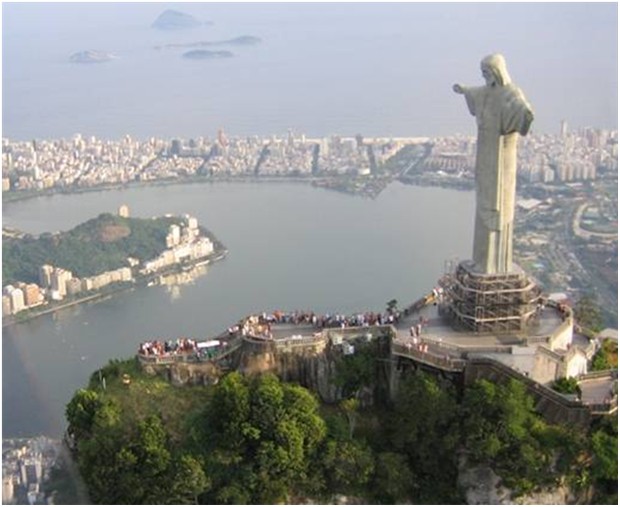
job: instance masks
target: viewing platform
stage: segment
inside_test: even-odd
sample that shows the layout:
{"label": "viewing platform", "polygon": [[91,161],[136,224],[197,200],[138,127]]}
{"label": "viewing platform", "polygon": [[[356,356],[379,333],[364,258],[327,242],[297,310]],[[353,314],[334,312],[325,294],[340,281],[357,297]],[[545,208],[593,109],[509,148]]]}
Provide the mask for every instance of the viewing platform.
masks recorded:
{"label": "viewing platform", "polygon": [[[597,374],[587,373],[587,364],[596,351],[596,342],[574,332],[572,309],[550,301],[537,308],[533,324],[527,332],[511,333],[480,334],[453,328],[442,313],[443,294],[436,290],[398,312],[375,313],[369,312],[350,315],[320,315],[313,312],[276,312],[248,316],[213,339],[144,342],[137,356],[142,365],[205,364],[232,367],[231,359],[238,350],[242,354],[321,354],[328,350],[338,350],[344,355],[354,355],[357,343],[370,343],[380,337],[389,337],[386,358],[397,364],[404,360],[448,373],[462,374],[465,378],[520,379],[540,403],[555,407],[551,412],[557,415],[569,411],[577,422],[583,420],[582,409],[592,414],[607,414],[617,411],[617,373]],[[583,393],[582,400],[573,400],[552,390],[550,386],[556,379],[576,376]]]}

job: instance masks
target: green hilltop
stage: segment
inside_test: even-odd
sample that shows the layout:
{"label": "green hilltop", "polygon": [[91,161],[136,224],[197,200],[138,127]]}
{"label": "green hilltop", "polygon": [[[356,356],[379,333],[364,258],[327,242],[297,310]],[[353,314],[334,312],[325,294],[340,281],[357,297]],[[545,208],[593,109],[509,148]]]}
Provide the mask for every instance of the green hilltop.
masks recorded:
{"label": "green hilltop", "polygon": [[104,213],[68,231],[53,234],[45,233],[37,237],[29,235],[19,238],[2,238],[3,267],[2,274],[5,285],[19,281],[31,283],[38,281],[39,266],[48,264],[70,270],[77,277],[93,276],[102,272],[117,269],[127,265],[127,258],[132,257],[143,261],[157,257],[166,247],[166,237],[170,225],[183,221],[178,217],[164,217],[148,219],[122,217],[108,213]]}

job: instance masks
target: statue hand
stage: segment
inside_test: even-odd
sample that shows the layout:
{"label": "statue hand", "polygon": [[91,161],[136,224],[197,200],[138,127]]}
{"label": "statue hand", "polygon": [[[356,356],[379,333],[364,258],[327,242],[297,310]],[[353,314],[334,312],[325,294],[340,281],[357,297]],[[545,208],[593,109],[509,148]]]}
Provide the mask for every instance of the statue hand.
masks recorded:
{"label": "statue hand", "polygon": [[464,90],[462,86],[459,84],[454,84],[453,87],[453,91],[458,94],[464,94]]}

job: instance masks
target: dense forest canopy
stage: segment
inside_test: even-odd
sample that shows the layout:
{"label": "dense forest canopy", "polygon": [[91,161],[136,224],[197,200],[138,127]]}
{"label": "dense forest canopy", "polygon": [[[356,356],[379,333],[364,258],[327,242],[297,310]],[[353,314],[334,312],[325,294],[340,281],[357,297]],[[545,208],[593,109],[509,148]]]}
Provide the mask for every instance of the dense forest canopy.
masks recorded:
{"label": "dense forest canopy", "polygon": [[[77,392],[67,407],[69,434],[73,435],[79,467],[94,503],[187,503],[220,504],[330,502],[335,494],[349,495],[368,503],[464,503],[464,497],[458,486],[459,460],[489,465],[517,495],[564,480],[577,490],[595,486],[598,503],[617,503],[617,418],[604,419],[588,431],[548,424],[536,414],[523,385],[515,381],[503,387],[483,380],[461,393],[426,373],[410,373],[405,377],[395,401],[382,400],[379,406],[362,407],[353,396],[335,405],[321,404],[313,393],[297,385],[283,382],[273,375],[245,377],[235,371],[224,376],[217,385],[174,387],[160,378],[144,376],[135,360],[113,362],[92,377],[89,387]],[[353,363],[342,369],[341,382],[352,389],[356,380],[365,381],[360,364]],[[131,377],[129,386],[122,382],[123,374]]]}

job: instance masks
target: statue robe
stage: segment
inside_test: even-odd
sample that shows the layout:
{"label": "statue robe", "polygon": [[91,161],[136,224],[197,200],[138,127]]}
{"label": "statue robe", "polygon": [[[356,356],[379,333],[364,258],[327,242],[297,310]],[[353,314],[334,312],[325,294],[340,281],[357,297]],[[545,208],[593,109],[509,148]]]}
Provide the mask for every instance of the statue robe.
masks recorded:
{"label": "statue robe", "polygon": [[478,132],[475,173],[476,191],[476,211],[473,256],[477,271],[490,274],[511,272],[512,268],[512,251],[516,180],[516,151],[518,134],[525,135],[529,130],[533,117],[530,107],[522,93],[515,85],[503,85],[463,88],[469,112],[477,118]]}

